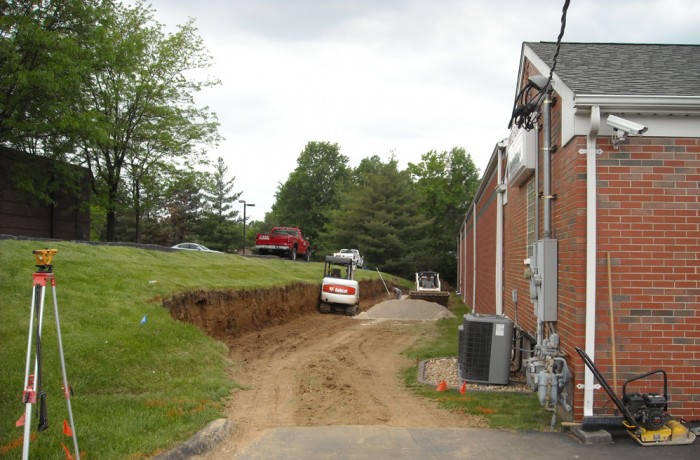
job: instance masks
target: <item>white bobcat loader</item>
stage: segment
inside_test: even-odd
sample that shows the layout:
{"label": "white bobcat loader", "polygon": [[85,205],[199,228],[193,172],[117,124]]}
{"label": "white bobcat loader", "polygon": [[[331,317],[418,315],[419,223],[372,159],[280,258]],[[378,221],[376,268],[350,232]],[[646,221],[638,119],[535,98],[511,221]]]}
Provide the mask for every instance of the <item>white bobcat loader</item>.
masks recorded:
{"label": "white bobcat loader", "polygon": [[357,314],[359,310],[360,293],[359,284],[354,278],[355,274],[356,266],[353,259],[342,257],[328,255],[325,259],[324,276],[322,283],[320,296],[319,311],[322,313],[329,313],[332,311],[342,311],[349,316],[353,316]]}

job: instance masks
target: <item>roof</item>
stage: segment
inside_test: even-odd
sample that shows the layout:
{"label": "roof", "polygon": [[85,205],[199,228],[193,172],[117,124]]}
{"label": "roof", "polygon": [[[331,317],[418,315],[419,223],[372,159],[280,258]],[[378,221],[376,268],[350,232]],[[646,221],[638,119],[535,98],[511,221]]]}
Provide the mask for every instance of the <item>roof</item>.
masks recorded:
{"label": "roof", "polygon": [[[680,97],[700,96],[700,45],[654,44],[586,43],[565,43],[560,44],[560,50],[555,70],[555,74],[577,95],[676,96]],[[524,46],[529,47],[550,68],[552,64],[556,46],[555,42],[525,42]]]}

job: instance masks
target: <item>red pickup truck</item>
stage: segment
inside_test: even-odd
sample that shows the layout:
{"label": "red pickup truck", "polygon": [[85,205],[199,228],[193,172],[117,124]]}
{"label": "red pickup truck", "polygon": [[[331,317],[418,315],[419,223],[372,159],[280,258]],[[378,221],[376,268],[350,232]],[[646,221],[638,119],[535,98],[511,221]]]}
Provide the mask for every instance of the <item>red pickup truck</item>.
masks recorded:
{"label": "red pickup truck", "polygon": [[256,234],[256,252],[261,255],[268,254],[274,254],[294,260],[299,256],[308,261],[310,259],[311,251],[309,240],[304,238],[300,229],[291,227],[274,227],[270,233],[264,233]]}

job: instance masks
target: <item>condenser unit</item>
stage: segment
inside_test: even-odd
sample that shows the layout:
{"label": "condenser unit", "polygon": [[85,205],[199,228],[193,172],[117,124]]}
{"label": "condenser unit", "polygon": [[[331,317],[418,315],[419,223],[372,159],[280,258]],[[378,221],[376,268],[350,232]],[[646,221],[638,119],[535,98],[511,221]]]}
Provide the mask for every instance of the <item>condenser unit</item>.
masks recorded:
{"label": "condenser unit", "polygon": [[500,316],[466,314],[459,330],[458,361],[459,377],[469,382],[507,385],[509,381],[513,331],[513,323],[508,317]]}

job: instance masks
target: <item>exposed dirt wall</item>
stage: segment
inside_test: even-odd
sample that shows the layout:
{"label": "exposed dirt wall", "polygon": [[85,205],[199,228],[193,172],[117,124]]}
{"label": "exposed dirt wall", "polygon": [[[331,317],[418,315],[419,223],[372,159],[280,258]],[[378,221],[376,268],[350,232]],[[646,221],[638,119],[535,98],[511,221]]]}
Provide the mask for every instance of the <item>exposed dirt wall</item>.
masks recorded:
{"label": "exposed dirt wall", "polygon": [[[193,324],[211,336],[220,339],[239,337],[247,333],[286,323],[299,316],[317,311],[320,294],[320,285],[305,283],[297,283],[290,285],[267,289],[235,290],[216,290],[212,291],[200,290],[185,292],[163,302],[163,306],[169,309],[172,317],[177,320]],[[381,280],[360,281],[361,310],[368,309],[377,302],[391,297],[387,292]]]}

